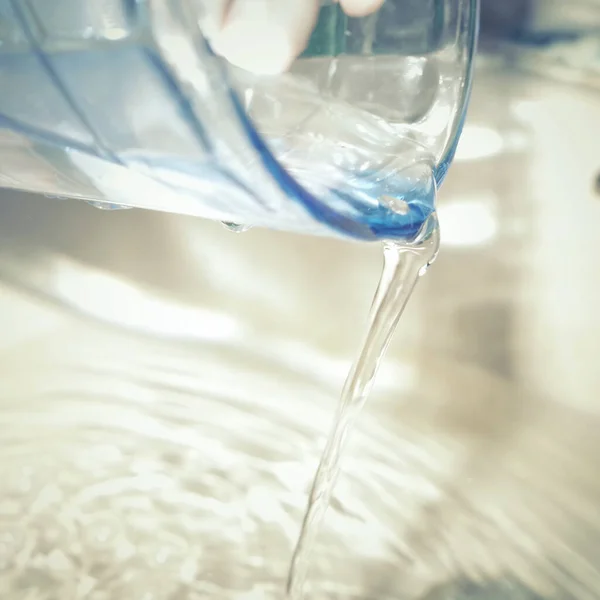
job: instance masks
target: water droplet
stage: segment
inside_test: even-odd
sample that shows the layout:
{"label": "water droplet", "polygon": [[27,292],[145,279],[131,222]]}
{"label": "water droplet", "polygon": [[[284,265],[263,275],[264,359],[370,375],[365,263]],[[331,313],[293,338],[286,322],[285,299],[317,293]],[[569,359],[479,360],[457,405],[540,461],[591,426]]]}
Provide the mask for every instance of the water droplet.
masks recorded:
{"label": "water droplet", "polygon": [[387,195],[383,195],[379,198],[379,202],[394,212],[403,216],[408,215],[410,211],[410,207],[408,203],[402,199]]}
{"label": "water droplet", "polygon": [[226,222],[222,222],[222,224],[225,228],[234,233],[243,233],[251,229],[251,226],[232,223]]}
{"label": "water droplet", "polygon": [[111,203],[107,202],[93,201],[87,201],[87,203],[96,208],[102,210],[106,210],[110,211],[115,210],[123,210],[132,208],[132,207]]}

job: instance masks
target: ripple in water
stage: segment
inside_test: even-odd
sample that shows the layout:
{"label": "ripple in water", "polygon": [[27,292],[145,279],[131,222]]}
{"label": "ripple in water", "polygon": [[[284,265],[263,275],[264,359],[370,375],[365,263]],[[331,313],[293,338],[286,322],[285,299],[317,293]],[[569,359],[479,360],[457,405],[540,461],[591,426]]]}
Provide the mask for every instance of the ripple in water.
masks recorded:
{"label": "ripple in water", "polygon": [[[330,392],[299,373],[232,351],[223,355],[218,348],[188,355],[147,343],[118,345],[111,336],[91,334],[83,343],[91,348],[79,358],[54,356],[52,351],[26,358],[38,377],[11,387],[4,372],[1,385],[0,438],[3,459],[0,464],[0,593],[7,599],[178,600],[209,598],[282,598],[289,561],[305,506],[306,495],[321,448],[321,435],[330,414]],[[394,479],[402,464],[389,432],[373,421],[357,433],[358,451],[350,455],[323,534],[324,547],[313,560],[314,588],[319,597],[362,597],[358,592],[367,588],[369,565],[377,564],[380,575],[393,565],[398,512],[395,501],[405,484]],[[242,367],[249,359],[254,362],[251,371]],[[362,543],[361,552],[347,552]],[[416,482],[426,480],[415,470]],[[231,385],[232,372],[240,386]]]}

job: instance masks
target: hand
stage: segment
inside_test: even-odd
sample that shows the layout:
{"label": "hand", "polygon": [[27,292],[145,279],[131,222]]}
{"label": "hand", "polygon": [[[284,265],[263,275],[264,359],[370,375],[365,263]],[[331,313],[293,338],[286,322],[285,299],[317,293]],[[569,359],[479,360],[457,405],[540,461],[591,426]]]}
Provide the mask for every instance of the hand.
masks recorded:
{"label": "hand", "polygon": [[[285,71],[306,46],[317,19],[321,2],[317,0],[206,0],[207,13],[201,25],[214,51],[221,55],[234,65],[261,74],[276,74]],[[378,9],[385,0],[339,0],[342,8],[350,16],[356,17],[366,15]]]}

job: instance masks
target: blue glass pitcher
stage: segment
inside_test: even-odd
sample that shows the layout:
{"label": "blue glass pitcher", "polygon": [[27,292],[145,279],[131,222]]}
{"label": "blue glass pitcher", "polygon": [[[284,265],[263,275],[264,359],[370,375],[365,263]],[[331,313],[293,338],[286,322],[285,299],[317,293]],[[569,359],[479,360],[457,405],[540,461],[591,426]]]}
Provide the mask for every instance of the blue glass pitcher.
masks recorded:
{"label": "blue glass pitcher", "polygon": [[102,207],[138,207],[195,215],[228,223],[361,239],[412,239],[434,208],[435,191],[444,177],[458,140],[468,99],[478,20],[478,0],[385,0],[377,11],[364,17],[350,17],[335,1],[322,1],[316,25],[305,50],[282,75],[257,74],[232,65],[213,50],[204,26],[209,0],[164,0],[0,0],[0,187],[26,190],[54,197],[82,198]]}

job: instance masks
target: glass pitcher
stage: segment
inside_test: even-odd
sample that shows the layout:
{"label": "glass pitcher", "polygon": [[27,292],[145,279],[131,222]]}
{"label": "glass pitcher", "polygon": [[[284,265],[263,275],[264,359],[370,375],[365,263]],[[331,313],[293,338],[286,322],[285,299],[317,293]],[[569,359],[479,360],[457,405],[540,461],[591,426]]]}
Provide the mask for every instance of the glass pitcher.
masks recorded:
{"label": "glass pitcher", "polygon": [[202,0],[0,0],[0,187],[32,191],[52,197],[82,198],[102,207],[139,207],[200,216],[233,224],[366,239],[393,238],[412,239],[432,210],[436,188],[443,180],[459,136],[467,102],[477,30],[478,0],[386,0],[375,14],[360,18],[349,18],[336,2],[323,1],[315,29],[306,49],[283,76],[259,76],[232,66],[214,53],[202,32],[206,13]]}

